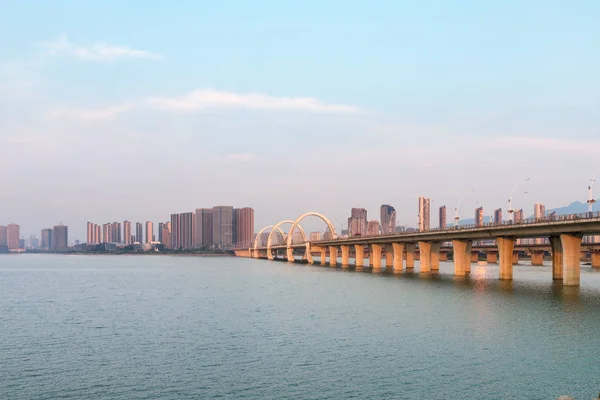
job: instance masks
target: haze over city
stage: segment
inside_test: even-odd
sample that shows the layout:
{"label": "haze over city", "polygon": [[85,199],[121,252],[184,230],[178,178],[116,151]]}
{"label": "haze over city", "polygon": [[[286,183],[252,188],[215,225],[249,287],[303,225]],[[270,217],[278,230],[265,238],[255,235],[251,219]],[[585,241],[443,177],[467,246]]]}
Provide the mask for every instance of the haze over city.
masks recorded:
{"label": "haze over city", "polygon": [[431,197],[433,210],[444,203],[450,211],[469,188],[476,191],[461,204],[463,218],[472,218],[475,207],[483,206],[489,216],[494,209],[504,207],[515,183],[531,178],[515,192],[514,205],[532,215],[534,202],[552,208],[587,199],[587,185],[599,166],[599,55],[595,50],[600,28],[596,19],[600,6],[597,2],[506,1],[501,3],[445,2],[430,8],[407,2],[267,2],[182,2],[145,7],[111,0],[99,3],[22,1],[3,4],[0,25],[0,149],[5,172],[0,176],[0,224],[18,222],[25,237],[62,222],[70,227],[69,237],[85,240],[86,221],[165,221],[170,214],[218,204],[249,206],[256,210],[255,229],[314,210],[324,213],[336,224],[347,220],[350,207],[364,207],[375,217],[381,204],[393,204],[400,224],[416,226],[417,197]]}

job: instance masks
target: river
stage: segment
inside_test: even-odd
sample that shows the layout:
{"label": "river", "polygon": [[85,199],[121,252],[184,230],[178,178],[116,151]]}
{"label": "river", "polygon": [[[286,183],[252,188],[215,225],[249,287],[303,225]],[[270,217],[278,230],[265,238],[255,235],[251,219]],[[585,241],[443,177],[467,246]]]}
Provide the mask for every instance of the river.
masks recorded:
{"label": "river", "polygon": [[600,273],[583,266],[580,288],[565,288],[551,281],[551,267],[515,266],[514,282],[497,281],[498,266],[473,266],[470,278],[453,278],[453,264],[442,262],[439,274],[423,276],[417,273],[379,274],[261,260],[223,257],[35,255],[0,255],[0,399],[286,399],[554,399],[563,393],[589,400],[600,392]]}

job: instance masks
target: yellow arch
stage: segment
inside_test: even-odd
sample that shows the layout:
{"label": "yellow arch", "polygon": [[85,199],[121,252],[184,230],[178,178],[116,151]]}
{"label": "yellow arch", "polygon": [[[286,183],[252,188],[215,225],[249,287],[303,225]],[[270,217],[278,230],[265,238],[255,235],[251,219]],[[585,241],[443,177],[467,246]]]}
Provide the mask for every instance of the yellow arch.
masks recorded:
{"label": "yellow arch", "polygon": [[[261,229],[258,233],[255,238],[253,249],[256,250],[258,247],[258,242],[262,234],[265,230],[270,229],[274,230],[275,226],[271,225],[272,226],[267,226]],[[276,229],[281,233],[284,238],[286,237],[285,233],[279,228]]]}
{"label": "yellow arch", "polygon": [[[289,231],[289,232],[293,232],[294,230],[304,218],[311,216],[315,216],[319,218],[324,221],[327,225],[331,233],[333,239],[336,238],[335,228],[329,219],[324,215],[320,213],[316,212],[307,212],[298,217],[293,223]],[[294,261],[292,250],[291,246],[292,246],[292,235],[287,235],[287,255],[288,261]]]}
{"label": "yellow arch", "polygon": [[[286,224],[294,224],[294,221],[290,220],[284,220],[275,225],[269,234],[268,240],[267,243],[267,249],[268,253],[271,249],[272,245],[272,236],[274,231],[278,230],[281,232],[280,226]],[[306,235],[304,229],[299,225],[297,225],[298,228],[301,234],[304,241],[305,243],[306,241]],[[285,240],[287,244],[287,235],[288,237],[292,233],[291,229],[286,235],[283,235],[284,239]]]}

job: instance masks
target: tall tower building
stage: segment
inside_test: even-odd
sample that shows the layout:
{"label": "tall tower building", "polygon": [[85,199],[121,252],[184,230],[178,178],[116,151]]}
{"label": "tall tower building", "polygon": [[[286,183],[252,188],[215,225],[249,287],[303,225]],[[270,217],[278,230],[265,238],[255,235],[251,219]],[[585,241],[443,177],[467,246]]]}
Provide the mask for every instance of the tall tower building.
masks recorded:
{"label": "tall tower building", "polygon": [[136,222],[136,232],[135,241],[139,243],[143,243],[144,238],[143,237],[143,226],[141,222]]}
{"label": "tall tower building", "polygon": [[41,230],[41,247],[45,249],[51,249],[53,246],[53,230],[49,228],[46,228]]}
{"label": "tall tower building", "polygon": [[149,221],[148,220],[145,224],[146,230],[145,243],[149,243],[153,242],[153,236],[154,232],[153,227],[153,223]]}
{"label": "tall tower building", "polygon": [[233,210],[233,243],[235,247],[244,248],[250,248],[254,234],[254,209],[247,207],[243,208],[237,208]]}
{"label": "tall tower building", "polygon": [[7,238],[7,227],[5,226],[0,226],[0,247],[7,247],[8,243]]}
{"label": "tall tower building", "polygon": [[52,248],[57,251],[63,251],[68,249],[68,227],[61,224],[53,227],[53,244]]}
{"label": "tall tower building", "polygon": [[447,229],[447,209],[445,205],[439,207],[439,227],[442,231],[443,230]]}
{"label": "tall tower building", "polygon": [[180,213],[179,226],[179,231],[180,247],[183,249],[192,249],[194,246],[194,229],[195,225],[194,218],[194,213],[190,212]]}
{"label": "tall tower building", "polygon": [[395,208],[390,205],[381,205],[380,210],[380,220],[382,232],[384,234],[389,234],[394,232],[396,225],[396,212]]}
{"label": "tall tower building", "polygon": [[379,234],[380,226],[380,225],[379,221],[375,220],[371,220],[373,221],[368,221],[367,230],[367,235],[373,236]]}
{"label": "tall tower building", "polygon": [[213,217],[212,221],[213,225],[213,243],[220,248],[226,248],[232,246],[233,234],[233,207],[229,206],[217,206],[213,208]]}
{"label": "tall tower building", "polygon": [[480,207],[475,210],[475,224],[478,228],[479,227],[483,226],[484,220],[484,212],[482,207]]}
{"label": "tall tower building", "polygon": [[102,226],[95,224],[95,243],[98,244],[102,242],[102,236],[101,227]]}
{"label": "tall tower building", "polygon": [[534,216],[536,220],[543,219],[544,219],[546,215],[545,206],[542,204],[537,203],[537,204],[534,205]]}
{"label": "tall tower building", "polygon": [[195,247],[207,247],[213,245],[213,223],[212,225],[213,217],[213,208],[200,208],[195,210],[195,223],[194,225],[195,233],[194,237],[195,243],[194,242]]}
{"label": "tall tower building", "polygon": [[419,197],[419,231],[426,231],[430,230],[430,199],[423,197]]}
{"label": "tall tower building", "polygon": [[121,243],[121,224],[117,222],[114,222],[110,224],[110,242],[119,243]]}
{"label": "tall tower building", "polygon": [[499,225],[501,225],[503,222],[503,217],[502,210],[501,208],[494,210],[494,224]]}
{"label": "tall tower building", "polygon": [[180,236],[180,223],[179,225],[180,219],[180,214],[171,214],[171,228],[170,243],[171,243],[170,247],[173,249],[180,249],[181,247]]}
{"label": "tall tower building", "polygon": [[87,236],[86,243],[89,244],[93,244],[94,242],[94,232],[95,234],[94,224],[90,222],[87,222]]}
{"label": "tall tower building", "polygon": [[123,224],[123,241],[125,245],[131,245],[132,243],[131,223],[130,221],[124,221]]}
{"label": "tall tower building", "polygon": [[516,210],[514,213],[514,222],[517,223],[523,222],[523,209],[519,209],[521,210]]}
{"label": "tall tower building", "polygon": [[367,210],[363,208],[351,208],[351,215],[348,221],[348,230],[350,236],[363,235],[367,235]]}
{"label": "tall tower building", "polygon": [[19,225],[15,224],[8,224],[7,229],[7,246],[9,250],[12,249],[19,249],[20,242],[20,229]]}

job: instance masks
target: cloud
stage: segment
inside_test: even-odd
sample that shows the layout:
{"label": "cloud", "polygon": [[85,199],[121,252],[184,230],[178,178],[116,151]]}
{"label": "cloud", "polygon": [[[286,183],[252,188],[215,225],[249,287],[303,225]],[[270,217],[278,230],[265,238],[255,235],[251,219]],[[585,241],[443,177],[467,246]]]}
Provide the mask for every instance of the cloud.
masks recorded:
{"label": "cloud", "polygon": [[82,108],[64,109],[57,109],[48,113],[47,116],[52,119],[66,119],[82,121],[94,121],[111,119],[122,113],[126,112],[135,107],[132,103],[123,103],[123,104],[97,109],[86,109]]}
{"label": "cloud", "polygon": [[48,42],[43,42],[39,44],[47,53],[54,55],[65,55],[88,61],[93,61],[106,62],[124,58],[140,58],[157,60],[163,58],[161,55],[144,50],[136,49],[125,46],[121,46],[109,45],[101,42],[86,46],[78,45],[71,43],[66,35],[61,35],[58,39]]}
{"label": "cloud", "polygon": [[277,97],[258,93],[244,94],[198,89],[180,97],[173,98],[155,97],[148,99],[148,103],[153,107],[165,110],[183,112],[193,112],[211,108],[248,109],[277,110],[294,110],[310,112],[331,113],[359,113],[361,110],[355,106],[324,103],[314,98],[300,97]]}

